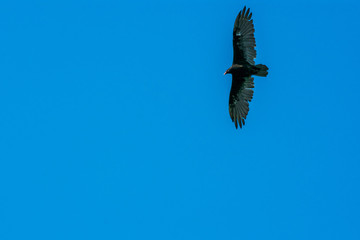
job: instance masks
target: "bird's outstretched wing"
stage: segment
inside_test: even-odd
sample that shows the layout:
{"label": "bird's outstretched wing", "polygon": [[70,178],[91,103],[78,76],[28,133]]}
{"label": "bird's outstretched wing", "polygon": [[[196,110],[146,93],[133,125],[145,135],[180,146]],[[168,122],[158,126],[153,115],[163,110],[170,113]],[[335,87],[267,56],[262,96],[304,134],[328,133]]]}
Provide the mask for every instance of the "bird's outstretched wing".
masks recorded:
{"label": "bird's outstretched wing", "polygon": [[249,110],[249,103],[252,99],[253,95],[254,81],[254,77],[244,77],[233,75],[232,79],[232,83],[229,100],[229,110],[230,116],[235,125],[237,129],[239,124],[241,129],[244,124],[245,126],[245,120]]}
{"label": "bird's outstretched wing", "polygon": [[246,6],[244,9],[240,11],[235,21],[233,32],[233,50],[234,48],[233,64],[240,64],[247,63],[253,65],[255,64],[254,59],[256,55],[255,45],[256,46],[254,35],[254,28],[253,21],[251,18],[252,14],[249,7],[246,12]]}

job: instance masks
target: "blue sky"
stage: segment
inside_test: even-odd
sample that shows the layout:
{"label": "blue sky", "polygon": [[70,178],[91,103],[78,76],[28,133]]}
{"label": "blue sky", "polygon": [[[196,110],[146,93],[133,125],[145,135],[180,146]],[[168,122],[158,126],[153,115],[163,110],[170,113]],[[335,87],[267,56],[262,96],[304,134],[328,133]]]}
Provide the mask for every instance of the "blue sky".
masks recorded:
{"label": "blue sky", "polygon": [[[359,2],[346,0],[341,2],[335,1],[38,1],[1,1],[0,9],[0,239],[197,239],[360,239],[360,155],[359,151],[360,119],[359,43],[360,37]],[[245,127],[237,131],[229,116],[228,105],[231,77],[221,75],[232,63],[232,28],[235,17],[245,4],[253,11],[258,56],[255,63],[264,63],[270,68],[268,78],[255,78],[255,93]]]}

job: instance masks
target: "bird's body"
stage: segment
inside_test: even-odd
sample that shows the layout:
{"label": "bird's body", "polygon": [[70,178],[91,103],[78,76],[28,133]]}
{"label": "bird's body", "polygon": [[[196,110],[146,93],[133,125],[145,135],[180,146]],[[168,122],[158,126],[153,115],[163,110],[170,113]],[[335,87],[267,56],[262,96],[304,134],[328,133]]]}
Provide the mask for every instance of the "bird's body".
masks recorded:
{"label": "bird's body", "polygon": [[233,33],[233,40],[234,56],[232,65],[224,74],[232,73],[232,84],[230,92],[229,105],[229,110],[230,116],[236,127],[240,126],[240,128],[245,124],[245,120],[249,110],[249,102],[252,100],[254,84],[252,75],[260,76],[264,77],[268,74],[267,70],[268,70],[267,66],[261,64],[255,65],[254,60],[256,56],[253,21],[251,18],[252,14],[248,8],[246,12],[246,7],[245,7],[238,15],[235,21]]}
{"label": "bird's body", "polygon": [[257,73],[259,69],[255,66],[247,64],[233,64],[227,71],[227,73],[231,73],[233,75],[242,76],[246,76],[253,75]]}

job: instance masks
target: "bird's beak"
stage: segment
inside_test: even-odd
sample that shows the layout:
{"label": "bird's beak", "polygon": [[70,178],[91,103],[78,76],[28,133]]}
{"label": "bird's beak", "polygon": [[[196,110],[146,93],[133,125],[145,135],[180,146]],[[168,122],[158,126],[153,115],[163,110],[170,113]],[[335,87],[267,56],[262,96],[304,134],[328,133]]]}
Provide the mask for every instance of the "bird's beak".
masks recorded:
{"label": "bird's beak", "polygon": [[228,72],[224,72],[224,75],[228,74],[226,73]]}

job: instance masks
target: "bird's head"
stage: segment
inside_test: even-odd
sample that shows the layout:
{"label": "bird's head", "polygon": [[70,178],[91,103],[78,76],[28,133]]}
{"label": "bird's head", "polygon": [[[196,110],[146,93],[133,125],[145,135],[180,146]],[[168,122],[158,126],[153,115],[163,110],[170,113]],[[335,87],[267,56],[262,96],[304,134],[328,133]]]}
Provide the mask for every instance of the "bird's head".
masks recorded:
{"label": "bird's head", "polygon": [[227,69],[224,73],[224,75],[231,73],[232,73],[232,68]]}

